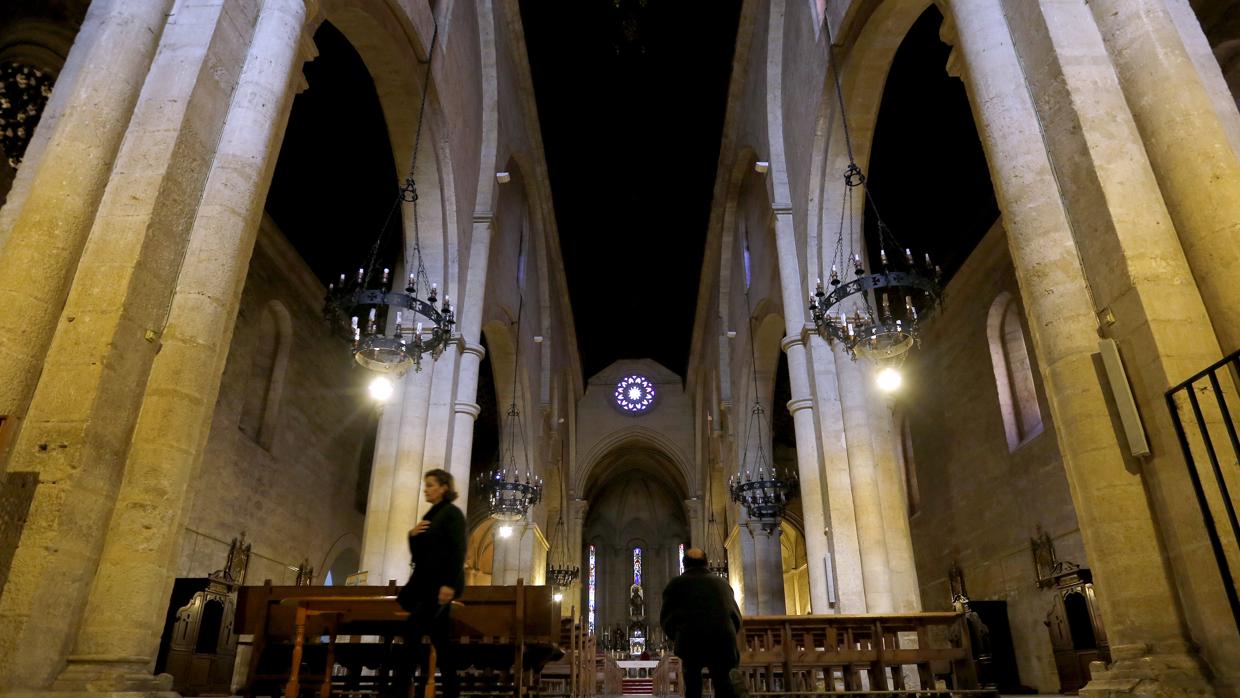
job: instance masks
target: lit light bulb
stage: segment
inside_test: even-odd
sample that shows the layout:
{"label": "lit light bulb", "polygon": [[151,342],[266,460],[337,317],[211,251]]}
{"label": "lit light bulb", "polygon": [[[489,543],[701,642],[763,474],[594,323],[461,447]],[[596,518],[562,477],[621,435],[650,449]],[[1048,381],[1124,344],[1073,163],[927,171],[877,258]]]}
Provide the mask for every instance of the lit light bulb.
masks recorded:
{"label": "lit light bulb", "polygon": [[499,533],[502,538],[509,538],[513,532],[512,526],[508,525],[502,525],[499,529]]}
{"label": "lit light bulb", "polygon": [[394,391],[394,387],[391,381],[385,376],[377,376],[369,383],[368,390],[370,395],[376,402],[386,402],[392,395]]}
{"label": "lit light bulb", "polygon": [[880,370],[876,377],[876,382],[880,390],[890,393],[899,389],[902,383],[902,376],[899,370],[892,367],[888,367]]}
{"label": "lit light bulb", "polygon": [[559,592],[556,592],[553,596],[554,602],[558,603],[562,602],[563,598],[563,593]]}

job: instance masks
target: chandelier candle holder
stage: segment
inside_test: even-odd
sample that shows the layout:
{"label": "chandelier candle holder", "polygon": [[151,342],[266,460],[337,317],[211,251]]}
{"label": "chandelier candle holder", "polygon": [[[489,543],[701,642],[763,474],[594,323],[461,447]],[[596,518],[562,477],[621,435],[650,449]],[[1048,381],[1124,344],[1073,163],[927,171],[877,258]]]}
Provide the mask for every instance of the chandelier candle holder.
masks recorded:
{"label": "chandelier candle holder", "polygon": [[[845,144],[849,162],[844,172],[840,222],[829,278],[830,290],[825,290],[820,277],[809,296],[809,311],[819,334],[828,341],[840,343],[854,361],[859,356],[873,360],[880,368],[880,376],[884,371],[896,372],[911,348],[920,344],[919,325],[942,303],[942,269],[933,264],[927,252],[922,264],[911,249],[900,244],[883,220],[866,185],[866,177],[855,161],[834,51],[829,47],[829,69],[833,76]],[[852,248],[861,244],[861,219],[867,203],[873,212],[878,233],[879,271],[867,270],[862,255]],[[854,191],[858,189],[863,192],[858,203]],[[845,255],[845,235],[850,249]],[[847,279],[849,269],[853,278]]]}
{"label": "chandelier candle holder", "polygon": [[[518,392],[518,379],[520,372],[521,323],[523,312],[522,282],[519,272],[515,283],[519,291],[518,311],[515,326],[513,361],[512,401],[508,411],[507,430],[501,446],[498,463],[490,470],[479,475],[477,484],[486,501],[491,518],[503,522],[513,522],[523,520],[533,506],[541,501],[543,489],[543,479],[532,472],[521,414],[517,406]],[[524,230],[518,242],[518,259],[524,247]]]}
{"label": "chandelier candle holder", "polygon": [[554,531],[551,554],[548,560],[546,571],[547,582],[561,590],[569,588],[578,578],[580,574],[580,568],[569,561],[568,550],[567,531],[561,512]]}
{"label": "chandelier candle holder", "polygon": [[764,410],[756,400],[751,412],[751,424],[757,424],[759,433],[757,456],[753,463],[743,464],[740,471],[729,480],[729,492],[732,500],[744,507],[751,520],[757,521],[765,532],[769,535],[779,529],[786,508],[798,491],[799,484],[796,477],[782,472],[767,461],[764,447],[761,441],[761,422],[764,418]]}
{"label": "chandelier candle holder", "polygon": [[[543,479],[533,474],[527,465],[523,468],[517,465],[515,443],[509,443],[500,455],[500,461],[490,470],[479,475],[477,483],[484,495],[491,517],[496,520],[509,523],[523,520],[531,508],[542,500]],[[523,431],[520,426],[520,413],[514,402],[508,411],[509,421],[509,442],[515,441],[515,432]],[[522,449],[524,452],[524,440],[522,436]]]}
{"label": "chandelier candle holder", "polygon": [[[430,86],[431,70],[437,36],[437,25],[430,43],[415,137],[409,172],[371,248],[367,264],[357,269],[356,275],[341,274],[338,281],[329,284],[323,312],[326,319],[335,332],[352,343],[352,353],[357,363],[375,372],[402,375],[411,367],[421,372],[423,355],[430,353],[432,360],[437,360],[452,340],[455,316],[447,293],[440,303],[437,284],[430,282],[421,251],[418,208],[418,194],[414,176]],[[380,268],[378,257],[384,234],[402,203],[412,204],[413,244],[405,258],[405,268],[412,271],[403,290],[396,288],[389,268]]]}
{"label": "chandelier candle holder", "polygon": [[[745,445],[739,471],[729,479],[729,491],[731,499],[745,508],[751,520],[757,521],[768,535],[778,530],[788,504],[798,491],[798,482],[796,477],[768,461],[762,426],[765,421],[765,412],[759,400],[760,391],[758,385],[754,339],[755,333],[749,288],[744,293],[746,305],[746,316],[749,320],[748,340],[751,357],[754,402],[746,432]],[[748,460],[751,438],[756,445],[756,455],[752,461]],[[745,235],[745,248],[749,247],[747,229]]]}
{"label": "chandelier candle holder", "polygon": [[[423,355],[428,354],[436,361],[454,336],[455,314],[447,294],[440,302],[437,285],[428,281],[418,245],[415,241],[416,271],[410,275],[404,289],[393,288],[394,279],[388,267],[378,272],[373,263],[375,256],[372,252],[370,268],[358,268],[353,278],[341,273],[338,281],[329,285],[324,311],[325,316],[338,333],[351,342],[354,358],[362,366],[377,372],[403,374],[411,367],[420,372]],[[409,177],[401,190],[401,201],[417,203],[416,183]],[[426,298],[420,297],[420,290],[426,290]]]}

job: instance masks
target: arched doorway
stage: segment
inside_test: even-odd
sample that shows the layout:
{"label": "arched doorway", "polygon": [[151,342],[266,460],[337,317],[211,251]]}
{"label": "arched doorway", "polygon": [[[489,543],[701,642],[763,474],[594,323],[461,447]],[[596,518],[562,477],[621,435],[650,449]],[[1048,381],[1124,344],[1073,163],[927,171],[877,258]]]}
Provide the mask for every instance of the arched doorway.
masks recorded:
{"label": "arched doorway", "polygon": [[[689,519],[685,509],[685,486],[675,463],[662,451],[642,443],[632,442],[614,447],[592,469],[583,494],[589,503],[583,526],[583,556],[586,564],[582,603],[603,647],[619,654],[639,654],[644,650],[656,650],[664,645],[658,626],[662,591],[669,580],[680,573],[680,554],[690,540]],[[590,583],[591,564],[594,582]]]}

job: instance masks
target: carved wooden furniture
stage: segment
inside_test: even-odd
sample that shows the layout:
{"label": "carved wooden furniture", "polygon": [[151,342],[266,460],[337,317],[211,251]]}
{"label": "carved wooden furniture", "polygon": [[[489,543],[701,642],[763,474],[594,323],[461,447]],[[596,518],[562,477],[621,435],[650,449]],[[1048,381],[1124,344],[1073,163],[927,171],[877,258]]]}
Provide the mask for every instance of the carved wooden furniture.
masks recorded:
{"label": "carved wooden furniture", "polygon": [[741,659],[740,666],[754,695],[799,695],[823,693],[941,692],[955,694],[994,694],[993,690],[979,690],[962,613],[928,612],[911,614],[889,614],[744,617],[740,639]]}
{"label": "carved wooden furniture", "polygon": [[[389,690],[395,664],[415,659],[397,638],[403,638],[408,616],[395,602],[398,587],[276,587],[268,583],[261,587],[243,587],[238,597],[237,632],[255,635],[244,695],[281,695],[296,698],[308,689],[325,698],[333,693]],[[552,600],[550,587],[518,585],[509,587],[467,587],[452,613],[460,667],[484,671],[485,677],[462,677],[463,690],[491,691],[498,679],[511,694],[522,697],[545,664],[558,655],[560,605]]]}
{"label": "carved wooden furniture", "polygon": [[1092,576],[1088,568],[1079,568],[1060,575],[1056,578],[1055,601],[1046,619],[1062,693],[1075,693],[1090,680],[1089,666],[1092,661],[1110,662],[1109,647],[1092,586]]}
{"label": "carved wooden furniture", "polygon": [[538,691],[540,697],[559,696],[594,696],[594,639],[589,634],[584,624],[568,617],[561,619],[559,646],[564,651],[564,656],[547,664],[540,673]]}

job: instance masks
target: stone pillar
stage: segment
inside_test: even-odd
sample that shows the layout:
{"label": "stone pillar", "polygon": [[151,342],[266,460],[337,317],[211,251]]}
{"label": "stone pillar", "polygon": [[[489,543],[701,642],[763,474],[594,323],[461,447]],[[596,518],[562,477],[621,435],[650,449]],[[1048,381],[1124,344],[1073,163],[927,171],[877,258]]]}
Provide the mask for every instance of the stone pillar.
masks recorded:
{"label": "stone pillar", "polygon": [[394,486],[400,431],[408,382],[404,380],[395,381],[395,389],[388,403],[382,406],[382,412],[378,427],[363,529],[361,569],[367,572],[367,585],[384,585],[393,578],[384,578],[390,510]]}
{"label": "stone pillar", "polygon": [[[1240,251],[1240,163],[1220,116],[1166,6],[1166,0],[1094,0],[1089,3],[1154,171],[1223,351],[1240,350]],[[1209,67],[1216,79],[1222,79],[1216,62]]]}
{"label": "stone pillar", "polygon": [[422,494],[423,453],[427,426],[427,413],[433,373],[428,367],[420,372],[409,371],[403,379],[402,412],[395,435],[397,444],[395,462],[392,479],[385,546],[380,583],[393,579],[402,584],[409,576],[410,553],[408,546],[408,531],[417,523],[421,512],[425,511]]}
{"label": "stone pillar", "polygon": [[[545,563],[546,545],[536,524],[523,520],[514,522],[497,522],[493,528],[494,546],[492,577],[492,585],[515,585],[518,579],[523,579],[526,585],[542,584],[545,578]],[[501,534],[501,529],[505,526],[511,527],[511,534],[506,537]]]}
{"label": "stone pillar", "polygon": [[792,399],[787,404],[794,421],[798,468],[810,591],[811,613],[826,613],[830,607],[828,600],[828,583],[824,561],[828,553],[824,532],[827,528],[822,497],[822,473],[808,371],[805,347],[800,335],[784,337],[780,345],[787,355]]}
{"label": "stone pillar", "polygon": [[[257,7],[237,0],[182,4],[170,17],[102,199],[44,363],[9,462],[10,471],[37,471],[40,478],[0,604],[0,686],[46,687],[59,671],[84,609],[123,473],[127,452],[151,367],[170,308],[177,272],[185,258],[190,231],[255,24]],[[18,253],[17,238],[10,237],[8,253]]]}
{"label": "stone pillar", "polygon": [[887,549],[886,530],[882,509],[878,470],[873,445],[869,412],[870,392],[865,384],[869,377],[866,364],[849,359],[846,355],[836,354],[838,387],[842,409],[848,461],[865,597],[865,613],[891,613],[894,609]]}
{"label": "stone pillar", "polygon": [[[452,438],[455,434],[453,422],[457,414],[455,395],[457,386],[457,373],[461,357],[459,340],[449,343],[440,357],[433,362],[430,392],[428,398],[426,433],[424,441],[422,473],[435,469],[451,469]],[[459,494],[456,504],[464,510],[466,505],[468,472],[463,480],[454,478]],[[430,505],[423,502],[419,508],[419,516],[429,510]]]}
{"label": "stone pillar", "polygon": [[566,590],[565,598],[572,599],[579,599],[576,610],[578,618],[584,618],[588,610],[588,558],[584,548],[584,523],[588,508],[588,501],[583,499],[575,499],[570,502],[569,509],[569,516],[566,522],[568,529],[569,558],[572,564],[578,566],[580,573],[570,590]]}
{"label": "stone pillar", "polygon": [[[1074,104],[1075,119],[1043,124],[1049,151],[1058,168],[1070,219],[1076,229],[1094,232],[1082,244],[1084,268],[1098,305],[1106,308],[1114,321],[1105,328],[1106,335],[1117,341],[1127,361],[1128,374],[1144,419],[1152,455],[1143,465],[1143,476],[1159,521],[1175,521],[1175,526],[1159,526],[1173,570],[1203,570],[1216,564],[1194,499],[1182,495],[1192,488],[1165,399],[1165,390],[1213,362],[1222,353],[1196,285],[1180,281],[1193,277],[1163,200],[1143,144],[1088,6],[1048,1],[1041,5],[1007,7],[1018,55],[1053,55],[1058,61],[1023,61],[1038,110],[1049,111],[1063,104]],[[1217,676],[1240,687],[1240,636],[1213,621],[1230,613],[1223,586],[1198,575],[1190,583],[1176,575],[1186,620]],[[1235,387],[1225,378],[1221,388],[1234,395]],[[1189,427],[1190,442],[1197,436]]]}
{"label": "stone pillar", "polygon": [[782,553],[779,530],[767,533],[757,522],[746,520],[741,523],[739,533],[744,579],[744,604],[742,609],[743,615],[782,615],[786,613],[782,564]]}
{"label": "stone pillar", "polygon": [[454,476],[461,495],[456,504],[465,512],[470,488],[473,430],[481,407],[476,403],[480,364],[485,354],[485,350],[480,344],[465,342],[461,352],[457,376],[457,387],[454,411],[453,430],[449,470]]}
{"label": "stone pillar", "polygon": [[73,654],[55,686],[62,691],[107,685],[115,691],[156,688],[151,674],[163,627],[186,510],[187,490],[202,456],[268,186],[292,102],[294,81],[306,56],[301,49],[306,10],[304,0],[267,0],[259,17],[253,41],[207,182],[158,354],[154,362],[128,456],[125,474]]}
{"label": "stone pillar", "polygon": [[[172,0],[109,0],[92,2],[46,109],[59,117],[42,121],[33,140],[46,140],[46,146],[23,163],[0,215],[0,414],[16,421],[8,426],[11,434],[17,431],[36,386],[48,346],[57,327],[72,280],[132,114],[167,21]],[[7,470],[7,453],[0,450],[0,472]]]}
{"label": "stone pillar", "polygon": [[685,501],[685,510],[688,516],[690,539],[686,548],[693,547],[698,547],[704,550],[706,543],[703,512],[703,502],[701,498],[697,497],[691,497]]}
{"label": "stone pillar", "polygon": [[995,184],[1021,291],[1090,565],[1095,573],[1096,589],[1114,661],[1109,671],[1095,677],[1085,692],[1161,692],[1171,694],[1211,692],[1184,632],[1171,582],[1138,467],[1130,469],[1116,435],[1093,357],[1098,343],[1095,309],[1034,107],[999,0],[959,0],[951,5],[952,20],[943,27],[944,38],[957,46],[948,67],[957,70],[962,59],[965,82]]}
{"label": "stone pillar", "polygon": [[823,462],[823,481],[829,526],[827,541],[837,594],[836,611],[842,613],[864,613],[866,608],[864,582],[845,432],[837,371],[837,350],[816,334],[811,334],[809,345]]}
{"label": "stone pillar", "polygon": [[900,471],[900,461],[896,456],[897,441],[894,431],[894,420],[889,399],[878,394],[871,388],[870,402],[873,445],[875,456],[878,487],[886,544],[894,612],[900,613],[921,611],[921,600],[910,530],[906,489],[902,482],[904,476]]}

